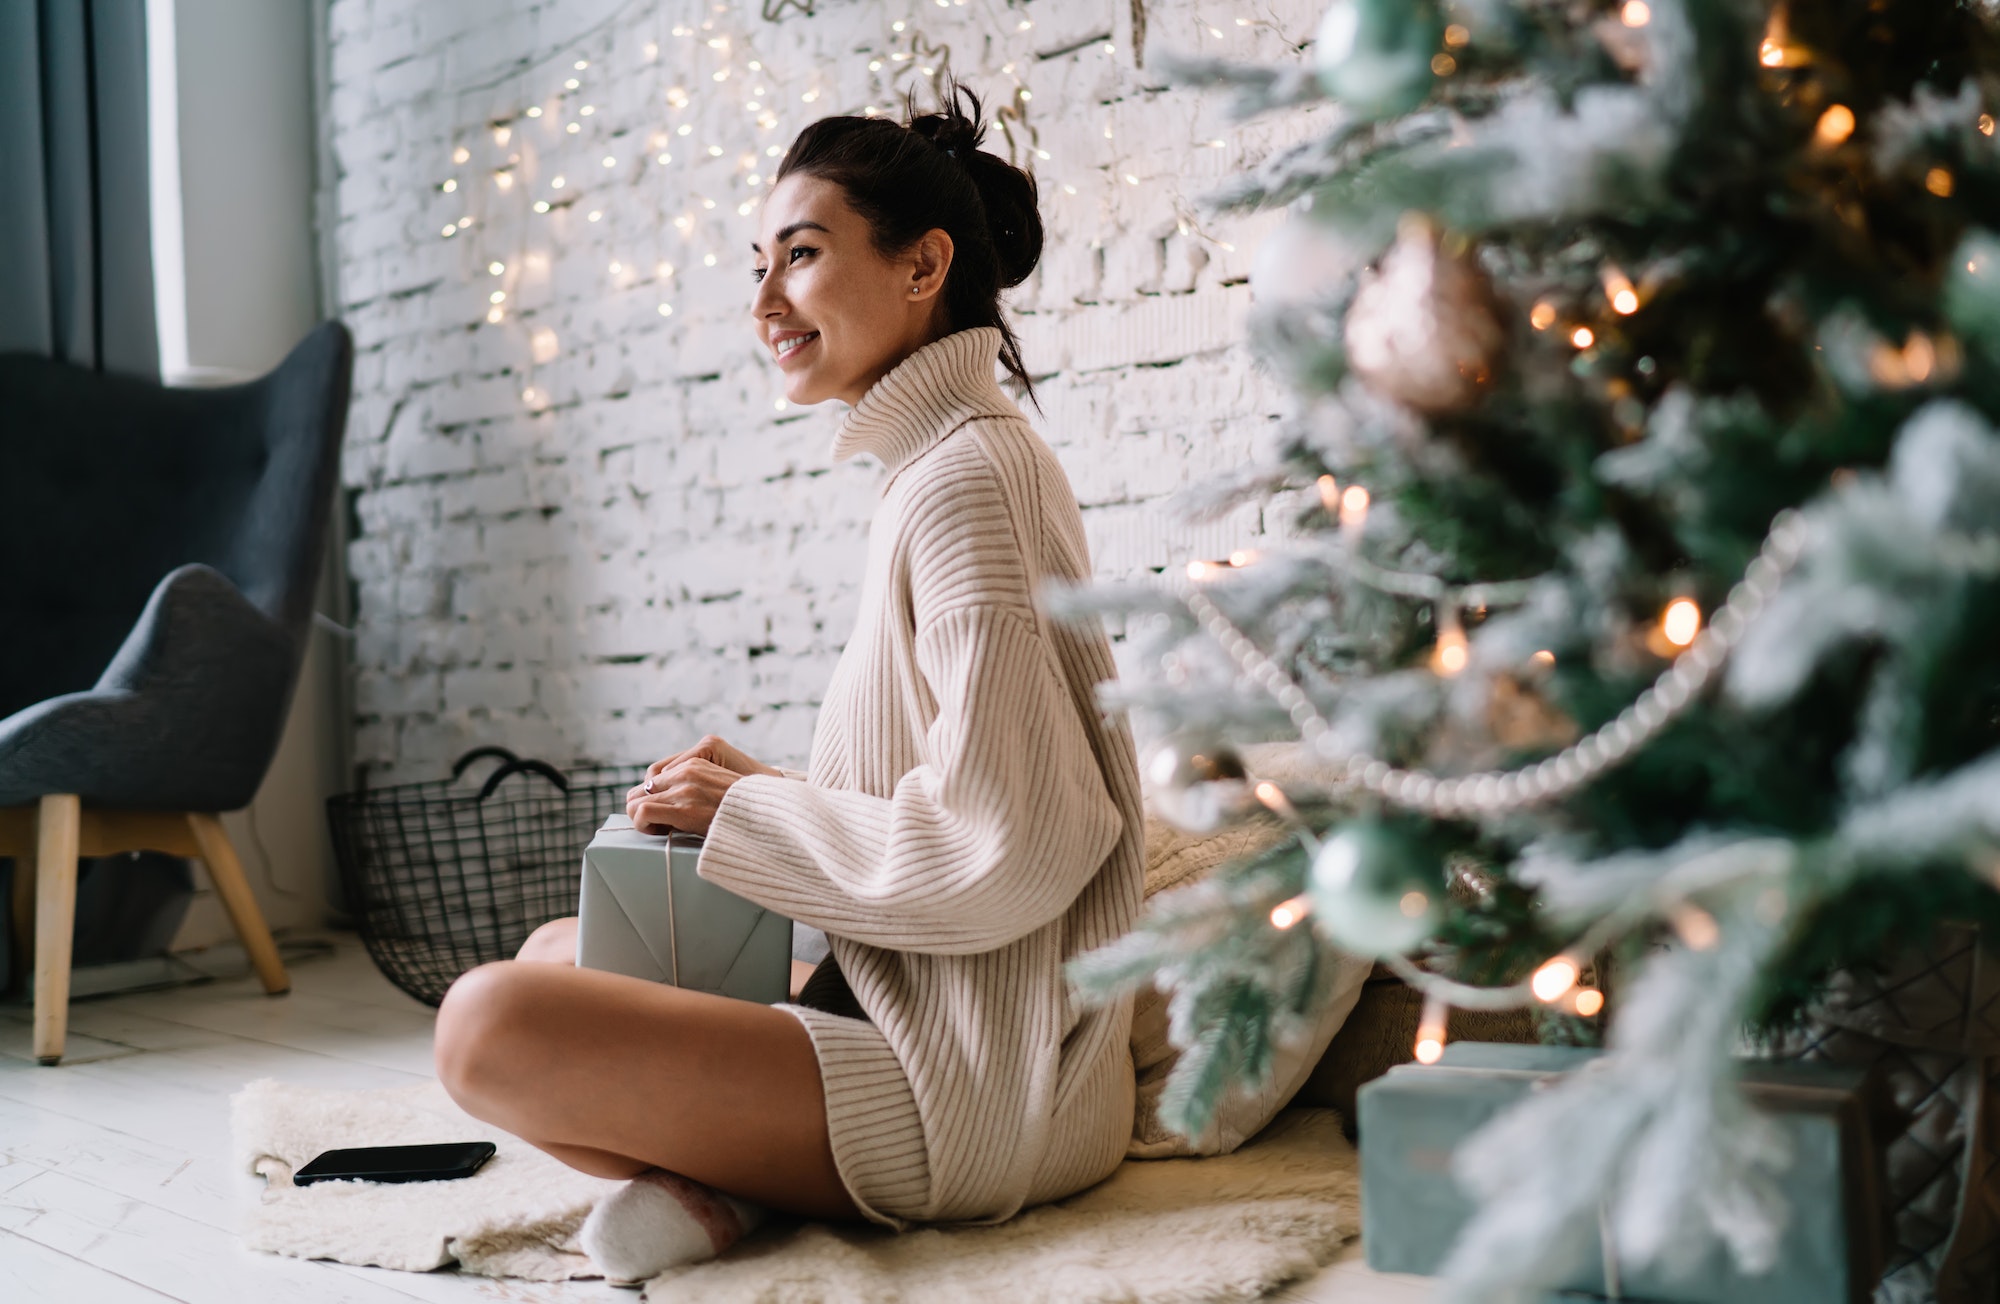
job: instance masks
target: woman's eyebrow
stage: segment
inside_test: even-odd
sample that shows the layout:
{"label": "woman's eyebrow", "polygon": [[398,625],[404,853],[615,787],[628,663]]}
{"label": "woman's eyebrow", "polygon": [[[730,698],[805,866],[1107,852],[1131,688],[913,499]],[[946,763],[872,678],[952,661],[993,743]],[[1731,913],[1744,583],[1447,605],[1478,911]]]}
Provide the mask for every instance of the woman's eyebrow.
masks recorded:
{"label": "woman's eyebrow", "polygon": [[[815,230],[823,232],[829,231],[823,225],[812,221],[799,221],[786,226],[777,233],[775,238],[777,243],[782,243],[801,230]],[[755,253],[762,254],[763,250],[754,240],[750,246]]]}

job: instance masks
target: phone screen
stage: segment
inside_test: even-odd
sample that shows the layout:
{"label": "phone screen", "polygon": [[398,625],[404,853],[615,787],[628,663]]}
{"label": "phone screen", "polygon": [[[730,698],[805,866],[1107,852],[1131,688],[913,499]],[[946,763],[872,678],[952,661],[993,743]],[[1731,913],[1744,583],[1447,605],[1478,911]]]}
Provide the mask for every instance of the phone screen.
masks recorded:
{"label": "phone screen", "polygon": [[454,1179],[471,1175],[496,1152],[493,1142],[473,1142],[352,1148],[325,1151],[296,1172],[293,1179],[298,1186],[321,1181],[353,1179],[383,1182],[405,1182]]}

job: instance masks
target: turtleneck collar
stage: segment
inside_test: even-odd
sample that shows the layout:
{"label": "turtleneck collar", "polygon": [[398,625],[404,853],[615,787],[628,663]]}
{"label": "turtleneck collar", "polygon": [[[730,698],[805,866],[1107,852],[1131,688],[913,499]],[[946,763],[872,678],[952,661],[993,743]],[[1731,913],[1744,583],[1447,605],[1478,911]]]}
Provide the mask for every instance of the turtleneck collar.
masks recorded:
{"label": "turtleneck collar", "polygon": [[1020,416],[1019,410],[995,381],[995,364],[1003,336],[996,327],[979,327],[955,332],[925,345],[899,363],[869,389],[845,417],[833,443],[833,460],[841,462],[861,453],[873,454],[884,464],[891,478],[900,468],[939,439],[968,420],[983,416]]}

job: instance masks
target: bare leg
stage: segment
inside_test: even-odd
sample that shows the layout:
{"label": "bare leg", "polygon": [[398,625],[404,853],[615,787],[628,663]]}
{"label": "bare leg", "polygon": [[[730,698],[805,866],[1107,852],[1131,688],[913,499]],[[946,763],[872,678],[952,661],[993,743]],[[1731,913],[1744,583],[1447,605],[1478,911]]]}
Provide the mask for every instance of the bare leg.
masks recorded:
{"label": "bare leg", "polygon": [[656,1165],[754,1202],[815,1218],[859,1217],[833,1162],[818,1064],[803,1025],[782,1010],[563,964],[504,961],[478,967],[455,982],[439,1011],[436,1042],[438,1076],[462,1109],[529,1141],[580,1170],[608,1177],[628,1177]]}

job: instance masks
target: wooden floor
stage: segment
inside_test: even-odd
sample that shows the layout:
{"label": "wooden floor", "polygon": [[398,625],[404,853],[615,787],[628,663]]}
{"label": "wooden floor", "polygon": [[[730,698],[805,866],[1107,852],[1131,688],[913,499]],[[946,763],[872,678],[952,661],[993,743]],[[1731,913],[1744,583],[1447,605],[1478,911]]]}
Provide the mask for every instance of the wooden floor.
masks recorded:
{"label": "wooden floor", "polygon": [[[436,1273],[416,1274],[265,1256],[242,1249],[234,1232],[241,1210],[255,1199],[262,1180],[234,1168],[229,1155],[227,1098],[250,1079],[267,1076],[324,1086],[379,1087],[430,1077],[433,1012],[382,980],[352,936],[336,935],[315,954],[288,947],[294,990],[287,997],[267,998],[249,976],[154,992],[73,1002],[65,1063],[41,1068],[31,1057],[29,1010],[0,1004],[0,1300],[10,1304],[121,1304],[125,1301],[319,1302],[504,1301],[524,1303],[636,1300],[636,1295],[594,1282],[543,1284]],[[1352,1252],[1323,1272],[1272,1297],[1287,1304],[1409,1304],[1429,1297],[1425,1282],[1370,1275]]]}

